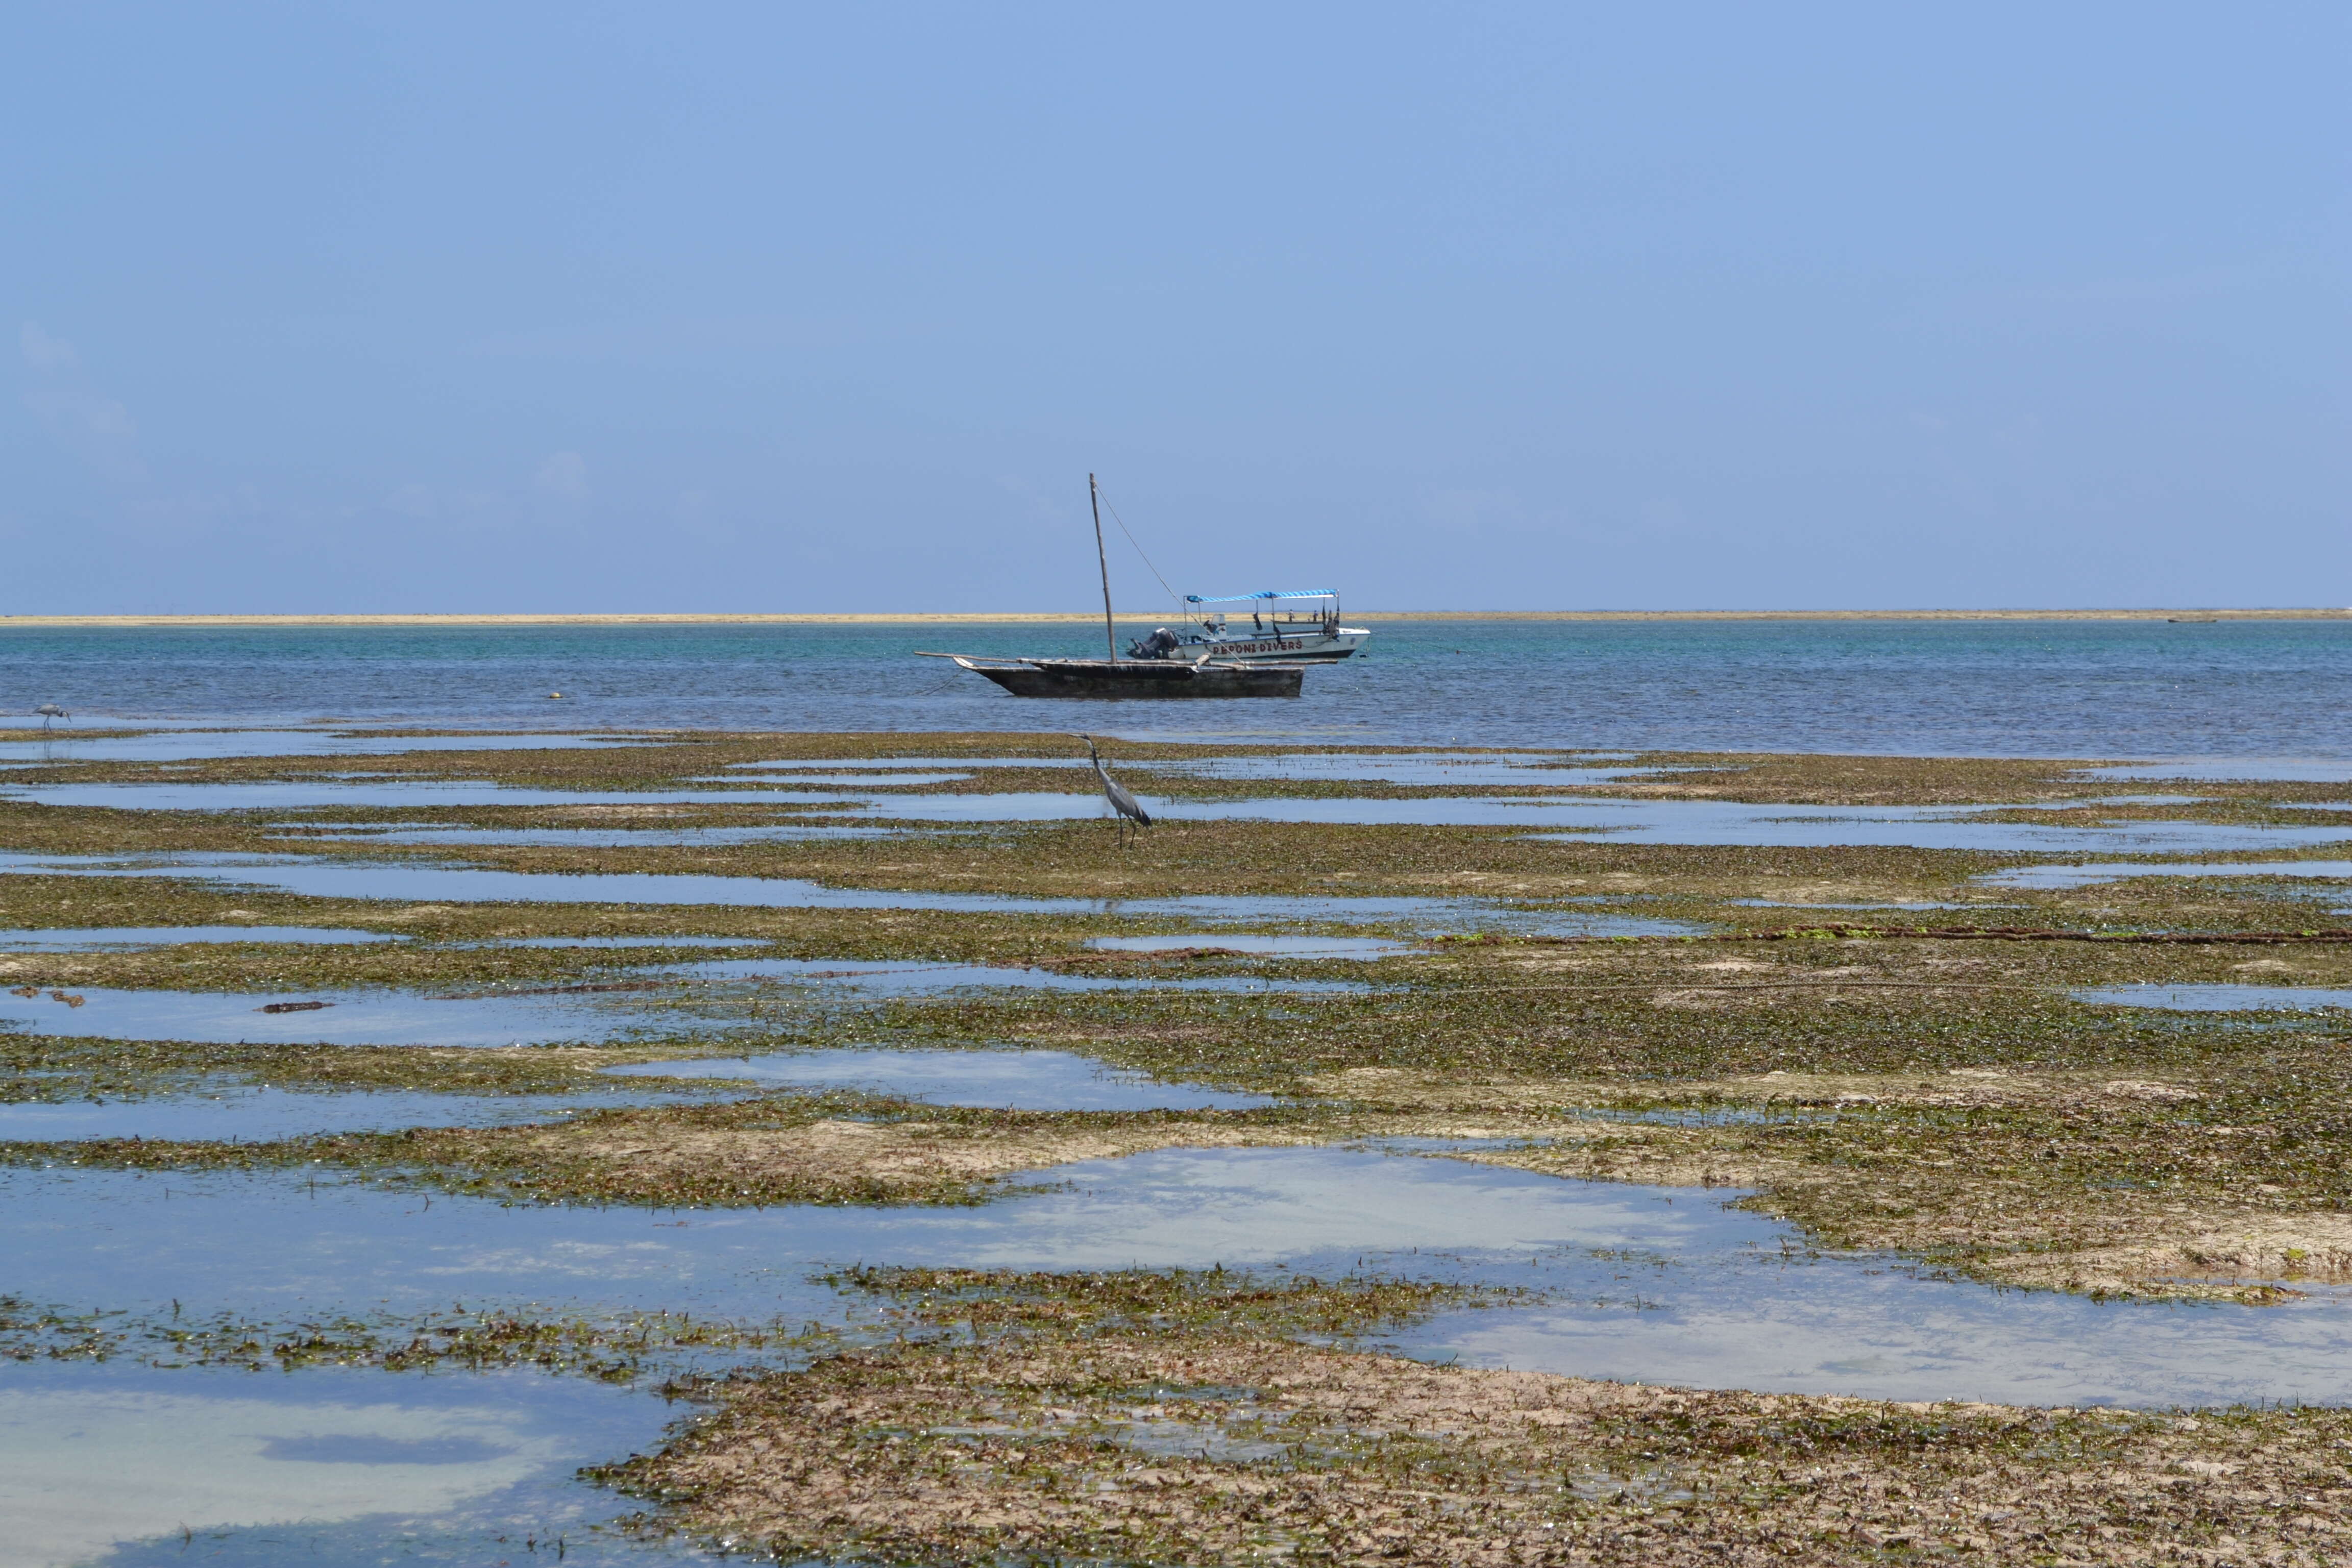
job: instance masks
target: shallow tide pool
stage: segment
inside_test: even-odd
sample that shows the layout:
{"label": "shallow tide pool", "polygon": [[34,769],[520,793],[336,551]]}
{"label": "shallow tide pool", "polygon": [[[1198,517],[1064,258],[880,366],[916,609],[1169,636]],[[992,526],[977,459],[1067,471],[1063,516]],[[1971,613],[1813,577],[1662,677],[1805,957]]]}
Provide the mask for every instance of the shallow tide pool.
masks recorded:
{"label": "shallow tide pool", "polygon": [[[299,1044],[483,1047],[614,1040],[653,1031],[654,1020],[626,1005],[627,994],[609,1000],[591,995],[478,995],[442,997],[391,989],[322,990],[295,993],[208,993],[80,986],[70,989],[27,987],[0,993],[0,1027],[67,1037],[231,1044]],[[664,1013],[657,1032],[667,1034],[713,1026],[708,1020]]]}
{"label": "shallow tide pool", "polygon": [[2160,762],[2105,766],[2078,770],[2076,776],[2090,779],[2134,781],[2352,783],[2352,762],[2337,759],[2273,757],[2226,759],[2201,757]]}
{"label": "shallow tide pool", "polygon": [[36,763],[201,761],[256,757],[306,757],[464,751],[607,749],[646,744],[648,736],[556,733],[404,736],[332,730],[206,731],[165,729],[133,735],[80,736],[61,729],[37,740],[0,742],[0,758]]}
{"label": "shallow tide pool", "polygon": [[[1598,834],[1615,843],[1778,847],[1887,847],[2011,852],[2185,852],[2268,849],[2344,841],[2344,828],[2167,821],[2129,821],[2056,826],[1973,820],[2010,807],[1801,806],[1723,801],[1576,797],[1264,798],[1225,802],[1171,798],[1152,794],[1148,775],[1133,779],[1153,816],[1176,820],[1257,820],[1286,823],[1514,826],[1560,832],[1563,844]],[[864,795],[792,789],[705,791],[552,791],[457,781],[321,780],[243,784],[89,784],[4,788],[0,796],[40,805],[123,809],[215,810],[345,806],[437,807],[732,803],[823,806],[825,814],[930,825],[1082,820],[1108,814],[1108,805],[1094,792]],[[1572,770],[1522,769],[1560,776]]]}
{"label": "shallow tide pool", "polygon": [[1985,874],[1974,879],[1981,885],[2043,889],[2070,889],[2140,877],[2221,877],[2352,879],[2352,860],[2313,860],[2221,863],[2115,862],[2025,867]]}
{"label": "shallow tide pool", "polygon": [[1146,1074],[1117,1069],[1084,1055],[1054,1050],[827,1049],[813,1051],[635,1064],[604,1069],[610,1075],[635,1078],[737,1079],[765,1086],[818,1089],[847,1088],[942,1105],[1033,1110],[1108,1110],[1243,1109],[1276,1103],[1272,1097],[1159,1080]]}
{"label": "shallow tide pool", "polygon": [[706,1101],[715,1097],[709,1090],[653,1085],[641,1091],[593,1089],[575,1095],[448,1095],[400,1091],[294,1091],[252,1085],[218,1085],[146,1099],[0,1103],[0,1142],[38,1142],[131,1138],[194,1142],[268,1142],[302,1136],[390,1131],[416,1127],[484,1127],[551,1121],[593,1110]]}
{"label": "shallow tide pool", "polygon": [[883,961],[751,959],[713,961],[663,970],[666,977],[704,982],[758,981],[818,985],[833,991],[896,995],[912,995],[976,988],[1088,992],[1129,991],[1276,992],[1304,994],[1362,993],[1371,988],[1360,982],[1270,979],[1244,974],[1164,977],[1120,976],[999,965]]}
{"label": "shallow tide pool", "polygon": [[401,935],[356,929],[268,925],[211,925],[173,927],[58,928],[0,931],[0,950],[82,951],[118,947],[147,947],[180,944],[278,943],[315,944],[369,943],[408,940]]}
{"label": "shallow tide pool", "polygon": [[2077,1001],[2093,1004],[2193,1012],[2333,1009],[2352,1008],[2352,989],[2214,984],[2127,984],[2080,989],[2069,993]]}
{"label": "shallow tide pool", "polygon": [[426,1375],[316,1367],[290,1375],[129,1364],[9,1366],[0,1376],[0,1563],[12,1568],[136,1568],[201,1562],[226,1564],[556,1562],[590,1563],[709,1562],[687,1544],[637,1545],[597,1529],[634,1505],[578,1480],[579,1468],[655,1445],[677,1411],[640,1391],[526,1372]]}
{"label": "shallow tide pool", "polygon": [[37,856],[0,852],[0,872],[119,877],[170,876],[271,889],[309,897],[442,902],[525,901],[564,903],[710,904],[763,908],[847,908],[1071,915],[1156,916],[1239,923],[1395,923],[1436,931],[1501,928],[1538,934],[1608,936],[1696,934],[1707,928],[1685,922],[1599,914],[1575,910],[1516,908],[1473,899],[1221,896],[1097,900],[834,888],[801,879],[703,875],[515,872],[462,867],[340,862],[304,857],[190,853],[142,861],[101,857]]}
{"label": "shallow tide pool", "polygon": [[1202,947],[1214,947],[1248,954],[1323,960],[1372,961],[1413,952],[1409,944],[1379,939],[1307,936],[1253,935],[1238,933],[1194,932],[1160,936],[1100,936],[1088,939],[1087,947],[1106,952],[1160,952]]}
{"label": "shallow tide pool", "polygon": [[2352,1399],[2352,1301],[2330,1289],[2273,1308],[2108,1303],[1920,1278],[1894,1258],[1817,1256],[1786,1226],[1727,1206],[1736,1194],[1570,1182],[1421,1152],[1306,1148],[1169,1151],[1062,1167],[1013,1185],[1013,1195],[976,1208],[793,1207],[681,1211],[527,1205],[311,1182],[308,1173],[134,1174],[66,1170],[0,1172],[0,1253],[12,1258],[10,1292],[41,1304],[273,1315],[515,1305],[615,1312],[667,1307],[749,1320],[839,1320],[844,1306],[811,1272],[850,1262],[1039,1269],[1243,1266],[1337,1275],[1359,1268],[1528,1287],[1549,1293],[1542,1305],[1450,1314],[1409,1339],[1418,1354],[1462,1353],[1540,1370],[1655,1382],[1901,1398],[2159,1405],[2294,1398],[2334,1403]]}

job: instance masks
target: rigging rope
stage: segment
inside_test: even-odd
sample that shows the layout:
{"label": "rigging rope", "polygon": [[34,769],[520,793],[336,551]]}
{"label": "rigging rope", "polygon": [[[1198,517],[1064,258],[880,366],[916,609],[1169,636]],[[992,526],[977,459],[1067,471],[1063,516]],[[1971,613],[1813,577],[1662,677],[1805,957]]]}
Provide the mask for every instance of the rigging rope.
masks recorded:
{"label": "rigging rope", "polygon": [[1181,599],[1169,584],[1120,518],[1115,506],[1106,493],[1101,498],[1106,508],[1110,510],[1118,528],[1168,595],[1178,613],[1181,615]]}

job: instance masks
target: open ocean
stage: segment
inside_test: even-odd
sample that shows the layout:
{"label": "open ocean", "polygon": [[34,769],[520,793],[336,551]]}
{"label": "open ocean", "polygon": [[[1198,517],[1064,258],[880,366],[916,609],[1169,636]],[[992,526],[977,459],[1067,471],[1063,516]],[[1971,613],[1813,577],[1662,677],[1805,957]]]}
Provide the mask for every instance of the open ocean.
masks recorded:
{"label": "open ocean", "polygon": [[1187,736],[1382,743],[2133,757],[2352,757],[2352,622],[1383,622],[1367,617],[1376,633],[1367,657],[1308,672],[1301,700],[1119,703],[1023,700],[917,651],[1098,655],[1100,635],[1076,624],[521,627],[61,628],[0,626],[0,709],[24,714],[44,701],[64,704],[82,725],[111,718],[247,724],[328,720],[460,725],[833,730],[1091,730],[1139,738]]}

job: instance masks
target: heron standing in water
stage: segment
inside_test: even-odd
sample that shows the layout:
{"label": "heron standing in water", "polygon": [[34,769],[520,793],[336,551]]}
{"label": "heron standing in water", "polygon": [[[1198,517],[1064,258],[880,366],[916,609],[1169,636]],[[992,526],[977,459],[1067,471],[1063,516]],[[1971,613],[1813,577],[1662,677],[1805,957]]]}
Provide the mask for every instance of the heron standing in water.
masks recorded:
{"label": "heron standing in water", "polygon": [[44,729],[51,727],[56,720],[61,718],[70,720],[70,712],[56,703],[50,702],[40,705],[35,711],[36,716],[43,717],[45,721]]}
{"label": "heron standing in water", "polygon": [[1149,826],[1152,820],[1138,798],[1114,779],[1101,759],[1094,740],[1090,735],[1079,735],[1087,746],[1094,768],[1099,779],[1105,797],[1119,816],[1120,843],[1124,845],[1128,822],[1132,820],[1139,827]]}

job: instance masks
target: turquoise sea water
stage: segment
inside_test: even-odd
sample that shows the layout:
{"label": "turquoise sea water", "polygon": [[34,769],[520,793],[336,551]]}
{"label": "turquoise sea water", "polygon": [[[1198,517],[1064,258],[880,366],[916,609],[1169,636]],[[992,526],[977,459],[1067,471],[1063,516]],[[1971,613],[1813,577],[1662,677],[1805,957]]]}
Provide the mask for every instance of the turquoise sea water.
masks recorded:
{"label": "turquoise sea water", "polygon": [[1086,656],[1101,645],[1084,625],[965,626],[123,629],[0,628],[0,711],[61,702],[84,724],[107,716],[248,723],[322,720],[544,726],[677,726],[809,730],[1095,730],[1133,736],[1281,738],[1390,743],[1791,750],[2124,757],[2352,757],[2352,623],[1843,622],[1378,622],[1367,657],[1308,674],[1301,700],[1146,704],[1020,700],[917,649]]}

